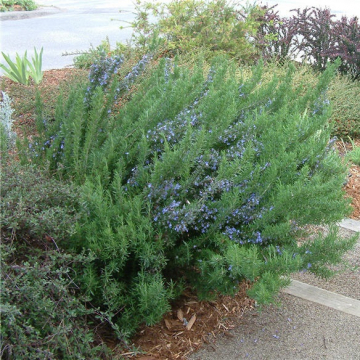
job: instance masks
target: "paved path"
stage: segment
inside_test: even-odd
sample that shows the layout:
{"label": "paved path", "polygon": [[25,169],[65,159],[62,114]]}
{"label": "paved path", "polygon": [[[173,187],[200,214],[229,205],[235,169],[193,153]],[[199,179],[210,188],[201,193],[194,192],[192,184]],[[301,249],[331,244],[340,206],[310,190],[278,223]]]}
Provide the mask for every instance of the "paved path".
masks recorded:
{"label": "paved path", "polygon": [[[267,307],[260,313],[255,310],[247,313],[239,319],[235,329],[226,336],[220,336],[211,343],[189,357],[188,360],[235,360],[244,359],[267,360],[316,360],[320,359],[337,360],[360,360],[360,239],[354,249],[345,256],[352,266],[347,272],[338,275],[333,279],[326,281],[316,278],[310,274],[301,275],[303,281],[293,280],[291,285],[280,293],[281,307],[271,306]],[[355,232],[360,232],[360,221],[346,219],[340,223],[340,231],[342,235],[349,236]]]}
{"label": "paved path", "polygon": [[236,328],[227,336],[219,336],[214,342],[198,352],[191,355],[188,360],[240,360],[244,359],[265,360],[360,360],[360,318],[290,295],[282,293],[280,299],[282,303],[282,307],[269,306],[260,313],[254,311],[246,313],[239,321]]}

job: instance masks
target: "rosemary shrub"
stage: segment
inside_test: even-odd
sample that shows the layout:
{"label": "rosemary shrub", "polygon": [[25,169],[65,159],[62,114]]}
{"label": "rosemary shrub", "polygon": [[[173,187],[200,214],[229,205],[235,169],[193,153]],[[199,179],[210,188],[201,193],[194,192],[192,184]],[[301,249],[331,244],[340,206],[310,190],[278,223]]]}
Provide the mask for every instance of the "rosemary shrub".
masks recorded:
{"label": "rosemary shrub", "polygon": [[334,224],[345,216],[349,208],[342,189],[346,171],[332,145],[328,120],[330,113],[326,90],[336,69],[334,65],[328,67],[313,87],[293,83],[295,68],[288,64],[284,76],[263,82],[263,64],[255,66],[250,77],[241,75],[241,68],[222,57],[213,60],[210,67],[200,61],[190,68],[178,64],[176,60],[164,59],[145,77],[140,78],[145,66],[136,66],[131,73],[123,78],[113,75],[115,67],[104,67],[104,73],[96,79],[112,78],[110,82],[93,84],[91,72],[88,86],[74,89],[65,105],[60,99],[54,122],[50,122],[39,113],[39,137],[29,144],[31,161],[49,167],[64,179],[70,179],[80,185],[81,218],[68,246],[79,251],[90,250],[96,257],[84,267],[79,279],[87,296],[97,305],[110,314],[125,336],[130,335],[140,323],[155,324],[169,308],[169,301],[181,293],[182,286],[191,284],[202,298],[214,297],[217,293],[234,294],[239,282],[246,279],[254,283],[248,294],[262,304],[275,301],[279,289],[287,284],[291,272],[307,269],[321,276],[331,275],[327,264],[339,262],[344,251],[352,246],[354,239],[338,240],[335,229],[329,235],[298,246],[298,237],[307,235],[306,224]]}

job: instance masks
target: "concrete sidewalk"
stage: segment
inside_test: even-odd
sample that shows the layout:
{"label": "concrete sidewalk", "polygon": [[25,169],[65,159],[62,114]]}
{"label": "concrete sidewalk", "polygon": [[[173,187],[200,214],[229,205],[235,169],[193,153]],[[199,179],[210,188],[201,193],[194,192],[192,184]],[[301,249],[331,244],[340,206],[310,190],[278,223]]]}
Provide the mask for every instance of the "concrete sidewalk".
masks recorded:
{"label": "concrete sidewalk", "polygon": [[[235,328],[228,334],[216,338],[212,344],[208,344],[199,351],[188,357],[189,360],[235,360],[244,359],[267,360],[316,360],[320,359],[339,360],[360,360],[360,238],[355,248],[343,257],[350,263],[350,268],[327,281],[318,278],[308,273],[294,274],[295,279],[291,285],[280,294],[281,307],[271,306],[265,307],[261,313],[255,310],[244,314],[238,321]],[[345,236],[351,236],[356,232],[360,232],[360,221],[347,219],[340,223],[340,235]]]}

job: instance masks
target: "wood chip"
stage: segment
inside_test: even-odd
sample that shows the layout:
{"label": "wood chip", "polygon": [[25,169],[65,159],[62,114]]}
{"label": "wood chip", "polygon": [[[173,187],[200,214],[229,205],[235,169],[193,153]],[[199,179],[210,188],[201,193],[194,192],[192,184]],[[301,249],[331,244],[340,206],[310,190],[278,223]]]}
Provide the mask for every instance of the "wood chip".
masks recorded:
{"label": "wood chip", "polygon": [[218,325],[219,329],[222,328],[226,330],[228,330],[228,328],[223,324],[221,323]]}
{"label": "wood chip", "polygon": [[186,327],[187,330],[190,330],[194,324],[196,320],[196,315],[194,314],[189,321]]}
{"label": "wood chip", "polygon": [[171,322],[170,324],[169,320],[166,319],[164,320],[166,328],[169,330],[171,329]]}
{"label": "wood chip", "polygon": [[231,312],[229,310],[225,304],[222,304],[226,311],[229,312]]}
{"label": "wood chip", "polygon": [[189,302],[185,302],[185,305],[198,304],[198,301],[187,301]]}
{"label": "wood chip", "polygon": [[181,332],[178,332],[174,334],[173,335],[174,339],[175,338],[184,333],[184,331],[179,331]]}
{"label": "wood chip", "polygon": [[183,313],[181,309],[180,308],[177,312],[177,317],[182,323],[184,318]]}

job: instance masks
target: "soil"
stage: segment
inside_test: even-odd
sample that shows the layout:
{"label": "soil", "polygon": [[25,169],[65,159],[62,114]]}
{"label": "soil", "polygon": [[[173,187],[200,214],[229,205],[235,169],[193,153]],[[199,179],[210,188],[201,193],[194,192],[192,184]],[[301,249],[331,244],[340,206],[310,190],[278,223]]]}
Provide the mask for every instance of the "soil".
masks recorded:
{"label": "soil", "polygon": [[[128,351],[118,350],[116,342],[105,340],[109,345],[115,349],[115,353],[123,357],[140,360],[171,359],[182,359],[205,343],[211,344],[212,340],[220,333],[231,336],[228,332],[243,314],[254,308],[254,301],[246,297],[246,290],[252,285],[246,282],[239,285],[239,290],[235,297],[221,296],[215,301],[199,301],[194,293],[187,291],[172,307],[172,311],[165,315],[160,323],[151,327],[142,327],[129,345]],[[4,77],[0,77],[1,90],[7,92],[13,100],[13,106],[16,110],[13,115],[15,128],[18,136],[31,135],[35,130],[35,84],[26,86],[17,84]],[[66,94],[66,89],[77,80],[88,76],[86,71],[68,68],[64,69],[45,71],[42,83],[37,86],[45,101],[47,111],[52,112],[57,94],[62,91]],[[346,195],[351,198],[353,211],[350,218],[360,220],[360,166],[353,165],[349,170],[349,175],[344,188]],[[342,158],[352,148],[350,143],[337,142],[339,154]],[[355,144],[360,147],[360,139],[356,139]],[[27,96],[28,101],[24,101]],[[29,98],[34,100],[29,102]],[[109,338],[104,334],[104,338]]]}

